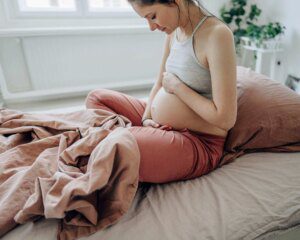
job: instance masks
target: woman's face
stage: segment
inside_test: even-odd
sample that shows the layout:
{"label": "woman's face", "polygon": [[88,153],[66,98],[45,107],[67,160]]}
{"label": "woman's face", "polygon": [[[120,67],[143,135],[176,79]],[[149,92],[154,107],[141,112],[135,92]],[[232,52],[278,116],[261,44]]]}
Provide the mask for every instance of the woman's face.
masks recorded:
{"label": "woman's face", "polygon": [[138,4],[132,3],[131,5],[133,8],[137,13],[139,15],[147,20],[151,31],[153,31],[157,29],[164,32],[168,34],[172,33],[178,26],[179,22],[179,14],[177,5],[173,3],[169,5],[156,3],[157,4],[149,5],[144,5],[142,6]]}

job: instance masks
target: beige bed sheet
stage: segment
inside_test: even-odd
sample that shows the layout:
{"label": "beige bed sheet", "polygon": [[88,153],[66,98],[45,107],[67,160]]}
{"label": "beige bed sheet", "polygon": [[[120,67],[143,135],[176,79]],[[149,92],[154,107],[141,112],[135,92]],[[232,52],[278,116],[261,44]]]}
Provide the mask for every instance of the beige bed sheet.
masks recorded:
{"label": "beige bed sheet", "polygon": [[[142,240],[163,239],[178,240],[186,239],[233,240],[238,239],[248,240],[257,238],[265,233],[280,229],[285,229],[300,223],[300,153],[251,153],[238,158],[233,162],[197,179],[162,185],[151,185],[147,191],[141,186],[128,213],[116,224],[104,230],[82,239],[89,240]],[[29,239],[34,240],[40,239],[49,240],[56,240],[56,220],[43,220],[35,223],[28,223],[15,229],[6,235],[3,240]]]}

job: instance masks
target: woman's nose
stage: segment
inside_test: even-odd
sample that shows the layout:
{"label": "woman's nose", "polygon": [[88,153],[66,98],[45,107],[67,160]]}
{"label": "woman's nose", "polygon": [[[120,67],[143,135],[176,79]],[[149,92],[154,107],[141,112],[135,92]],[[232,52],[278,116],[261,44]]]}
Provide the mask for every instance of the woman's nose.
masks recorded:
{"label": "woman's nose", "polygon": [[153,31],[157,29],[158,27],[159,26],[155,23],[151,23],[153,22],[148,21],[149,26],[151,31]]}

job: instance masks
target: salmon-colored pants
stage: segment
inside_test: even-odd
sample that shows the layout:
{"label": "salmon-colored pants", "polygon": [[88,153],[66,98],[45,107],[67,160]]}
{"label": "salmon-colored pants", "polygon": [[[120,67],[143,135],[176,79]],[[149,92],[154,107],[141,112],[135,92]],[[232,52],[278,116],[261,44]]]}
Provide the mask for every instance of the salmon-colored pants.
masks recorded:
{"label": "salmon-colored pants", "polygon": [[123,93],[106,89],[98,89],[90,92],[86,99],[86,108],[91,109],[102,109],[110,111],[126,117],[133,123],[129,130],[134,136],[139,147],[141,158],[140,157],[139,182],[163,183],[181,180],[185,180],[198,177],[211,171],[217,167],[223,152],[225,138],[223,137],[198,132],[194,132],[186,128],[181,130],[175,130],[171,129],[165,130],[161,128],[145,127],[141,125],[141,120],[147,103],[144,101]]}

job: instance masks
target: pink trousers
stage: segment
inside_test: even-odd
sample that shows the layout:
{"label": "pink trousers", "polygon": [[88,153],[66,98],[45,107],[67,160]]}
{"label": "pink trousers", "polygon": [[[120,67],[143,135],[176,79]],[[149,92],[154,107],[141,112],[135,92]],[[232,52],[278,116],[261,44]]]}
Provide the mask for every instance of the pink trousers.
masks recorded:
{"label": "pink trousers", "polygon": [[157,128],[141,126],[141,120],[147,103],[134,97],[116,91],[105,89],[97,89],[89,93],[86,99],[86,108],[91,109],[104,109],[124,116],[131,120],[132,124],[129,130],[134,136],[138,144],[141,156],[140,162],[139,177],[139,182],[163,183],[181,180],[185,180],[195,178],[210,172],[217,167],[223,152],[225,138],[223,137],[198,132],[194,132],[186,128],[181,130],[164,130]]}

